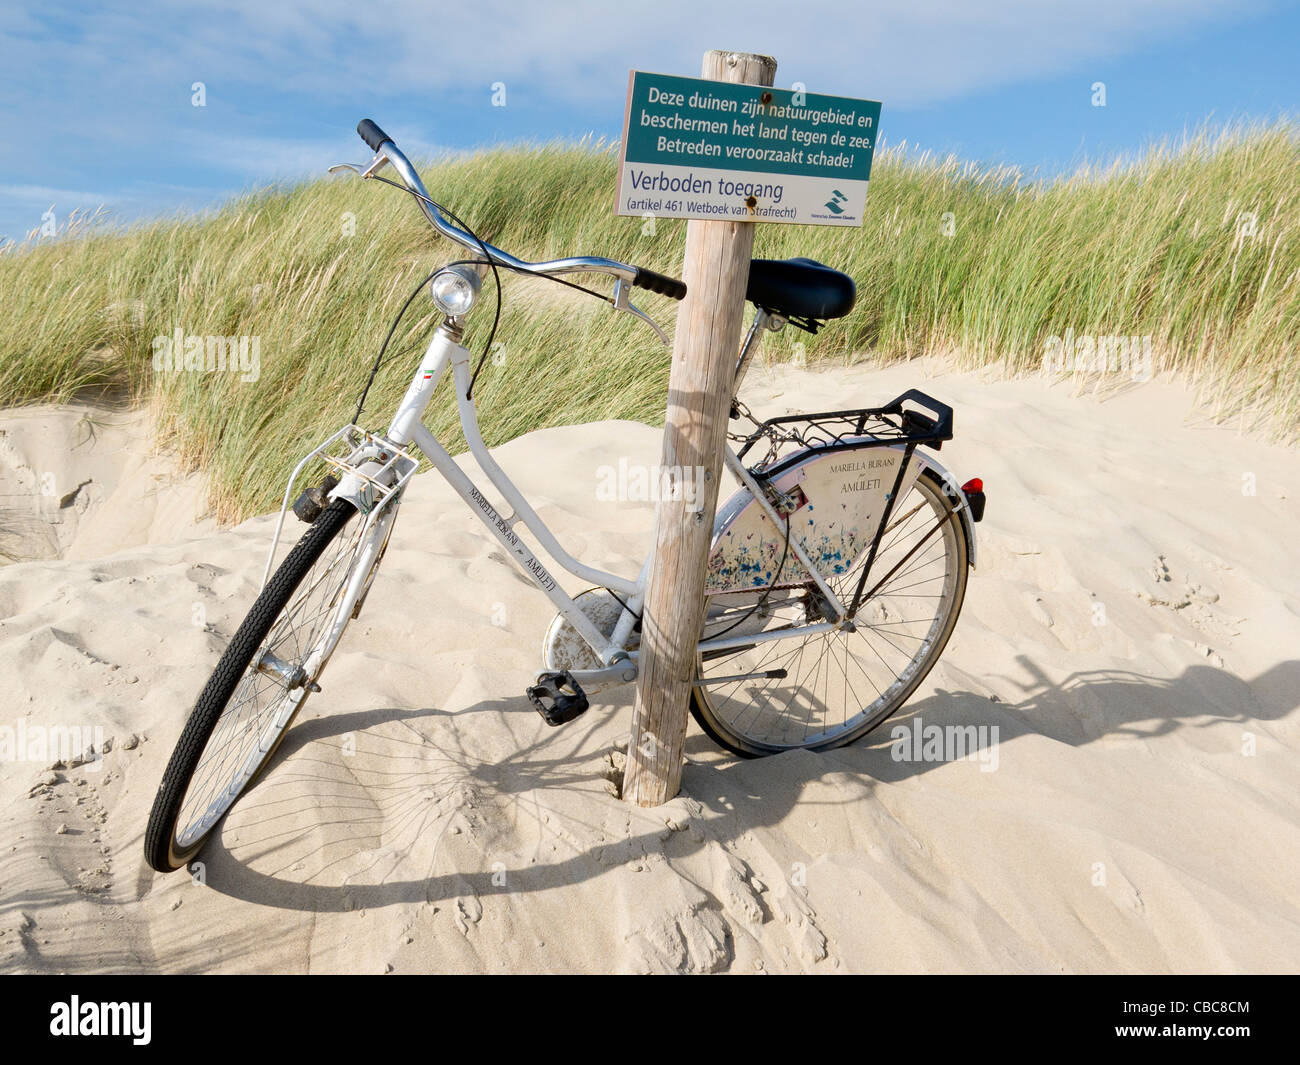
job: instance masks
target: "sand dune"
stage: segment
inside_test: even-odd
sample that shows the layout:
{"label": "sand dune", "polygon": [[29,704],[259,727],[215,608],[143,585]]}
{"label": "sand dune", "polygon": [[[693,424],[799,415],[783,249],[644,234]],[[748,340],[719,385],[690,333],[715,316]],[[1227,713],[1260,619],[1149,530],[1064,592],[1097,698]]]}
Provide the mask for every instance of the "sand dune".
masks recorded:
{"label": "sand dune", "polygon": [[[142,833],[154,790],[191,703],[257,590],[271,518],[221,531],[196,518],[197,485],[146,452],[137,421],[74,450],[66,444],[80,411],[7,412],[0,439],[9,514],[48,466],[60,484],[91,478],[75,530],[29,532],[53,504],[29,506],[26,560],[0,568],[0,674],[6,678],[3,722],[11,731],[77,727],[112,740],[110,752],[91,765],[50,770],[51,757],[7,763],[0,778],[0,969],[7,971],[1031,971],[1035,972],[1295,970],[1300,967],[1300,574],[1295,543],[1300,504],[1297,454],[1200,422],[1181,387],[1160,381],[1098,400],[1035,380],[1006,381],[917,363],[892,369],[755,369],[744,398],[763,413],[872,404],[919,385],[957,408],[957,437],[939,457],[961,477],[983,476],[990,502],[963,616],[944,658],[895,723],[997,727],[996,763],[895,760],[887,727],[851,749],[741,763],[719,752],[692,724],[682,795],[660,810],[631,809],[612,794],[618,747],[627,740],[630,692],[615,692],[570,726],[548,729],[523,698],[552,609],[514,572],[445,485],[426,475],[411,489],[378,583],[266,779],[239,803],[202,856],[201,876],[155,877],[142,863]],[[495,452],[573,553],[600,566],[634,574],[649,537],[650,505],[596,500],[597,468],[612,462],[658,462],[658,433],[640,424],[608,422],[532,433]]]}

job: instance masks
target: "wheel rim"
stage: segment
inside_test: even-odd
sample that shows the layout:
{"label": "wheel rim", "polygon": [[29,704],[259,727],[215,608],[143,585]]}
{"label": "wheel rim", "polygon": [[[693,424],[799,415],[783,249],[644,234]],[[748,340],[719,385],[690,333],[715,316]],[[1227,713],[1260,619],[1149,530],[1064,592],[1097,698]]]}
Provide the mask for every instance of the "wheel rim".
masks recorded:
{"label": "wheel rim", "polygon": [[[965,561],[960,551],[958,522],[937,486],[922,476],[902,502],[881,541],[855,622],[857,631],[838,630],[701,656],[698,663],[698,698],[705,716],[715,728],[753,754],[835,746],[868,731],[895,711],[932,665],[951,630],[952,613],[963,585]],[[815,585],[778,591],[768,599],[770,616],[736,625],[761,597],[759,593],[733,599],[724,614],[711,610],[704,639],[738,625],[728,635],[823,620]],[[850,603],[865,560],[861,558],[848,572],[826,581],[843,604]],[[785,668],[787,678],[753,678],[709,684],[709,680]],[[864,594],[889,575],[874,596]]]}
{"label": "wheel rim", "polygon": [[[200,842],[227,811],[269,757],[308,694],[303,666],[321,643],[344,590],[366,529],[363,521],[351,521],[329,545],[298,584],[288,603],[276,618],[216,722],[193,773],[178,813],[174,835],[176,849],[182,851]],[[277,660],[274,668],[263,672],[255,668],[262,659]]]}

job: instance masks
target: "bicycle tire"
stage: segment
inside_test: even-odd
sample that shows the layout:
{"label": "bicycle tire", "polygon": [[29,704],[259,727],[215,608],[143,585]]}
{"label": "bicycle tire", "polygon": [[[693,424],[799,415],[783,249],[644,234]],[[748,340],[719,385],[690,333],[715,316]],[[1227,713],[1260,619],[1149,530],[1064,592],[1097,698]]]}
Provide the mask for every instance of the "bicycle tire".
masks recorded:
{"label": "bicycle tire", "polygon": [[305,693],[258,765],[203,834],[182,846],[176,841],[176,825],[192,779],[217,724],[267,636],[302,581],[334,539],[358,511],[347,500],[336,500],[325,510],[284,559],[253,604],[198,697],[165,770],[149,816],[144,843],[146,862],[157,872],[171,872],[187,864],[197,855],[231,807],[260,778],[309,695]]}
{"label": "bicycle tire", "polygon": [[[950,601],[942,621],[931,636],[926,656],[911,673],[906,684],[897,689],[881,707],[852,726],[822,742],[771,744],[760,741],[729,725],[713,705],[707,686],[697,686],[692,689],[690,704],[691,713],[703,731],[718,745],[743,758],[763,757],[794,749],[829,750],[852,743],[874,730],[895,714],[915,692],[943,653],[954,629],[963,605],[968,575],[968,548],[960,518],[955,511],[953,499],[938,476],[927,470],[918,478],[917,485],[933,506],[940,505],[946,510],[940,522],[946,522],[949,530],[945,550],[954,580]],[[842,637],[840,632],[825,634],[827,640]],[[703,673],[703,663],[699,662],[696,670]]]}

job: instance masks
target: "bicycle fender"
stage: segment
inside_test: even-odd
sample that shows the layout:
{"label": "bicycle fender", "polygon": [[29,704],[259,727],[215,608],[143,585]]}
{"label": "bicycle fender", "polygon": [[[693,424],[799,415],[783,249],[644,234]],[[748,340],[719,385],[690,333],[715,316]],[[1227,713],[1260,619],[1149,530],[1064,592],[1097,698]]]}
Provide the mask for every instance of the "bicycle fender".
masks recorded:
{"label": "bicycle fender", "polygon": [[926,467],[945,485],[946,493],[959,500],[959,513],[962,523],[962,528],[966,539],[968,562],[971,568],[976,567],[976,537],[970,504],[965,493],[955,477],[928,453],[920,453],[918,448],[918,456]]}
{"label": "bicycle fender", "polygon": [[347,473],[340,479],[339,483],[329,494],[329,500],[345,499],[352,503],[361,514],[369,514],[379,500],[381,492],[376,490],[374,483],[371,479],[379,472],[383,464],[374,460],[362,464],[353,472]]}

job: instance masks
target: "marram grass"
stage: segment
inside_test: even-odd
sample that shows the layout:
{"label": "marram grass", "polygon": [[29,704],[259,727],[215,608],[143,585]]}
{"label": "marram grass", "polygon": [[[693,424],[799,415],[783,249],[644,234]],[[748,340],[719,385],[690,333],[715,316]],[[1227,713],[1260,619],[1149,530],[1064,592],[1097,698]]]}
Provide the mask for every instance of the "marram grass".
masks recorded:
{"label": "marram grass", "polygon": [[[1054,180],[1029,180],[1016,172],[885,151],[876,160],[862,229],[759,225],[756,256],[808,255],[850,273],[858,283],[858,307],[815,337],[790,328],[768,341],[771,356],[788,357],[800,341],[810,364],[858,353],[892,361],[939,351],[968,366],[997,363],[1010,373],[1039,371],[1050,336],[1150,336],[1158,367],[1192,379],[1217,416],[1241,418],[1285,441],[1300,438],[1300,129],[1285,123],[1237,128]],[[162,439],[210,477],[212,503],[220,518],[233,520],[276,507],[288,473],[302,453],[347,420],[389,323],[418,278],[460,251],[434,236],[408,196],[379,183],[326,179],[248,194],[210,214],[113,229],[100,225],[0,254],[0,403],[12,405],[112,394],[152,405]],[[485,438],[493,445],[532,429],[609,418],[662,422],[669,356],[648,328],[559,286],[504,274],[504,311],[493,354],[477,389]],[[427,186],[487,239],[529,260],[597,253],[678,275],[686,223],[614,217],[615,157],[606,145],[580,144],[491,150],[423,167]],[[188,335],[257,337],[261,376],[247,383],[236,373],[155,373],[153,339],[179,330]],[[402,323],[362,419],[376,428],[401,397],[435,318],[422,296]],[[430,414],[439,438],[460,442],[445,385]],[[490,280],[467,336],[474,350],[485,341],[493,300]],[[670,330],[677,305],[644,291],[637,301]]]}

